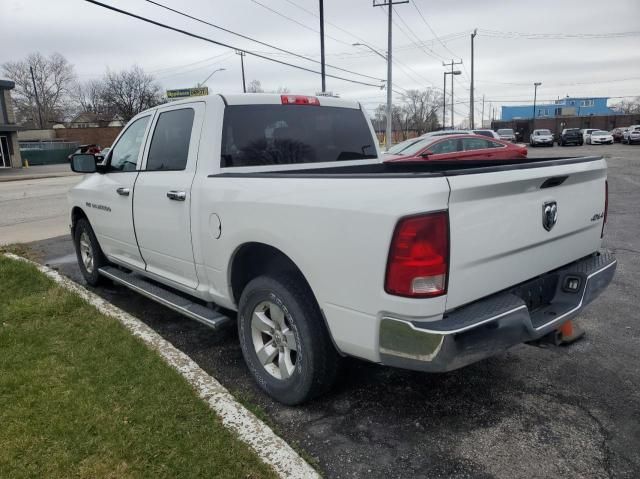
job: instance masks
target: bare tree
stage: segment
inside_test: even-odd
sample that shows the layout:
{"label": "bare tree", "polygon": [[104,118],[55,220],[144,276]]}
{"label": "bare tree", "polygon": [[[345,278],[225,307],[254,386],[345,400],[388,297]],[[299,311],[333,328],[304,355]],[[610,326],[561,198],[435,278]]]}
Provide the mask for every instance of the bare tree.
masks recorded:
{"label": "bare tree", "polygon": [[442,104],[442,95],[431,88],[427,88],[423,90],[409,90],[403,95],[403,99],[407,115],[412,128],[420,135],[425,132],[436,130],[439,126],[437,113]]}
{"label": "bare tree", "polygon": [[110,110],[110,105],[107,105],[104,100],[104,94],[105,82],[102,80],[94,80],[96,79],[83,82],[77,82],[74,87],[72,95],[72,99],[76,105],[77,109],[83,112],[104,113]]}
{"label": "bare tree", "polygon": [[100,97],[102,102],[112,108],[113,112],[118,115],[126,122],[142,111],[162,103],[164,100],[160,86],[151,75],[145,73],[142,68],[138,66],[134,66],[129,70],[125,70],[118,72],[107,71],[103,81],[102,91]]}
{"label": "bare tree", "polygon": [[[75,78],[73,66],[60,54],[54,53],[47,57],[39,53],[32,53],[23,60],[12,62],[7,62],[2,65],[3,74],[15,83],[14,98],[19,123],[31,121],[40,128],[45,128],[53,123],[61,121],[69,114],[71,104],[70,94]],[[37,102],[31,74],[32,68],[39,101]],[[40,113],[43,121],[39,121]]]}
{"label": "bare tree", "polygon": [[612,107],[623,114],[640,114],[640,96],[632,99],[624,99],[619,102]]}
{"label": "bare tree", "polygon": [[250,93],[263,93],[264,91],[259,80],[254,80],[250,81],[247,87],[247,92]]}

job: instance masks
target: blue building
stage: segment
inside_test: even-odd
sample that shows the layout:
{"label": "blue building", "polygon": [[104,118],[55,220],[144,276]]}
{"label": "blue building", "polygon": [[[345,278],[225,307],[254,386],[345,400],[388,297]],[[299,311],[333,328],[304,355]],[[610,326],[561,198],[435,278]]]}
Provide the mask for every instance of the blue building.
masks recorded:
{"label": "blue building", "polygon": [[[572,116],[577,117],[615,115],[619,113],[607,106],[608,97],[565,97],[567,98],[557,100],[552,103],[535,103],[536,118],[548,118]],[[506,121],[522,119],[532,119],[533,115],[533,104],[530,105],[502,106],[501,120]]]}

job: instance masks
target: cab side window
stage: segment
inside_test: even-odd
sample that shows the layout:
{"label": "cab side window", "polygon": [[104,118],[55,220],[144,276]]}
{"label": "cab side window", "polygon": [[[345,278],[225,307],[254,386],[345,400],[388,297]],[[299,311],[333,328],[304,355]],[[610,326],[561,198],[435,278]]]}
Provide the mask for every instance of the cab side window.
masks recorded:
{"label": "cab side window", "polygon": [[140,150],[144,137],[144,135],[150,116],[145,116],[133,122],[122,135],[110,153],[109,165],[108,172],[118,172],[135,171]]}
{"label": "cab side window", "polygon": [[185,169],[187,162],[192,129],[194,118],[194,110],[191,108],[184,108],[161,113],[157,121],[151,142],[146,167],[146,171],[177,171]]}

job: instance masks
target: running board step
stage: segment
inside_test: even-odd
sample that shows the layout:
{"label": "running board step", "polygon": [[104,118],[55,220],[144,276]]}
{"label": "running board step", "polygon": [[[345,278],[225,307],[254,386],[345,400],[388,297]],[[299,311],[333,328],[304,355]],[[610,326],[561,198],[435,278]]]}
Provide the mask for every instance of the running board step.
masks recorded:
{"label": "running board step", "polygon": [[215,329],[230,321],[229,317],[200,304],[194,302],[187,297],[176,293],[155,283],[150,282],[141,276],[134,273],[128,273],[112,266],[106,266],[99,269],[99,273],[115,282],[124,286],[183,315]]}

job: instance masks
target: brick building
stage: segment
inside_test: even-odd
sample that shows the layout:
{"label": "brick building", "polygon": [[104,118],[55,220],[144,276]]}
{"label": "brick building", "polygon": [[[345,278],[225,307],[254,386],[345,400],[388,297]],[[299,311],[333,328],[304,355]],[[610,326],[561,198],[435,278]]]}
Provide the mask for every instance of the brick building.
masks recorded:
{"label": "brick building", "polygon": [[10,91],[16,86],[12,81],[0,80],[0,168],[21,167],[22,161],[17,136],[17,132],[20,128],[17,124]]}

